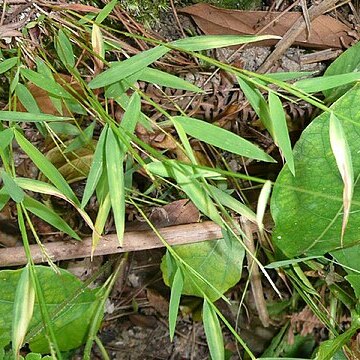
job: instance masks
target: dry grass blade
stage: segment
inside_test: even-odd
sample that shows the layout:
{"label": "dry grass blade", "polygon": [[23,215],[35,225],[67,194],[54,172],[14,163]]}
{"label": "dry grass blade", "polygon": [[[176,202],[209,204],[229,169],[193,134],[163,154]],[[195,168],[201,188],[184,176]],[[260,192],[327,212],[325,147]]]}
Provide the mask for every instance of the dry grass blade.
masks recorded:
{"label": "dry grass blade", "polygon": [[343,219],[341,233],[341,248],[343,245],[343,241],[346,227],[348,222],[354,189],[354,175],[350,149],[346,139],[346,135],[339,119],[331,112],[330,117],[329,135],[331,147],[336,160],[336,163],[342,178],[344,184],[343,193]]}

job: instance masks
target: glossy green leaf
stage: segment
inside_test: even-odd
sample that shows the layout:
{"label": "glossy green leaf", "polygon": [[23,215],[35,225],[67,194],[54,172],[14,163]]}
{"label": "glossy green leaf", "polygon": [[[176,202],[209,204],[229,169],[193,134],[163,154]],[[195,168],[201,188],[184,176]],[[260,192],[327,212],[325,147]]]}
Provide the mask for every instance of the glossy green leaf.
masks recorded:
{"label": "glossy green leaf", "polygon": [[275,162],[275,160],[259,148],[250,142],[229,131],[201,120],[183,116],[177,116],[173,118],[178,121],[183,127],[187,134],[209,144],[230,152],[253,159],[269,162]]}
{"label": "glossy green leaf", "polygon": [[75,65],[75,57],[71,43],[69,39],[65,33],[62,29],[60,29],[55,39],[55,48],[60,59],[64,66],[74,67]]}
{"label": "glossy green leaf", "polygon": [[107,132],[106,142],[105,146],[107,174],[110,198],[114,216],[116,231],[120,246],[122,246],[125,226],[125,199],[124,176],[123,166],[124,154],[116,137],[111,128],[109,128]]}
{"label": "glossy green leaf", "polygon": [[[360,43],[358,42],[349,48],[334,60],[327,68],[323,76],[330,76],[343,74],[360,71],[360,56],[359,58],[360,50]],[[344,94],[354,85],[349,84],[333,89],[323,91],[327,101],[334,101]]]}
{"label": "glossy green leaf", "polygon": [[[224,239],[208,241],[186,245],[175,246],[173,247],[176,252],[186,263],[197,271],[201,276],[212,284],[218,291],[218,293],[201,280],[194,279],[194,275],[184,271],[184,281],[182,293],[186,295],[193,295],[202,297],[204,292],[212,302],[219,298],[219,293],[223,294],[240,280],[245,250],[242,245],[236,240],[230,242]],[[169,286],[171,282],[169,276],[167,266],[166,257],[163,257],[161,268],[165,283]],[[196,286],[193,281],[198,282]]]}
{"label": "glossy green leaf", "polygon": [[173,341],[173,339],[175,332],[177,316],[179,308],[180,303],[181,295],[183,288],[184,281],[182,272],[180,268],[178,267],[173,280],[171,287],[171,293],[169,307],[169,326],[170,340]]}
{"label": "glossy green leaf", "polygon": [[19,351],[23,344],[30,322],[32,318],[34,309],[35,301],[35,290],[32,281],[30,273],[29,264],[21,270],[21,274],[17,285],[15,294],[14,299],[13,314],[12,329],[12,348],[14,353],[17,357]]}
{"label": "glossy green leaf", "polygon": [[[330,146],[329,131],[330,113],[324,113],[316,118],[306,129],[294,148],[294,157],[296,174],[294,178],[286,165],[279,175],[274,187],[271,204],[271,209],[275,224],[275,230],[273,234],[273,240],[276,245],[287,257],[321,255],[341,247],[341,233],[343,214],[343,182]],[[360,115],[360,105],[357,100],[360,95],[360,87],[356,86],[334,104],[331,108],[341,120],[341,115],[348,117],[350,121],[340,120],[350,149],[353,165],[355,180],[360,172],[360,158],[358,154]],[[348,247],[359,243],[360,203],[360,189],[355,186],[351,211],[343,242],[344,246]]]}
{"label": "glossy green leaf", "polygon": [[131,75],[141,70],[154,62],[160,58],[167,53],[169,49],[162,46],[158,46],[156,47],[139,53],[130,58],[120,62],[115,63],[107,70],[103,72],[98,75],[89,83],[89,87],[93,89],[103,87],[114,83],[126,78]]}
{"label": "glossy green leaf", "polygon": [[204,328],[209,349],[212,360],[224,360],[225,358],[224,344],[222,334],[220,323],[218,318],[211,304],[204,298],[203,309],[203,320]]}
{"label": "glossy green leaf", "polygon": [[100,178],[103,170],[103,160],[105,148],[105,142],[108,126],[106,125],[102,131],[99,138],[94,154],[92,162],[84,191],[83,197],[81,203],[81,208],[84,208],[90,199],[95,190],[95,189]]}
{"label": "glossy green leaf", "polygon": [[12,199],[13,200],[18,203],[22,201],[23,201],[25,194],[22,189],[18,186],[12,177],[3,170],[0,170],[0,175],[3,181],[4,187],[9,195]]}
{"label": "glossy green leaf", "polygon": [[[60,269],[60,275],[55,273],[51,268],[42,266],[35,266],[36,272],[43,290],[45,299],[49,313],[52,318],[58,344],[62,351],[66,351],[80,346],[85,341],[93,313],[96,309],[98,302],[96,296],[97,290],[80,289],[84,284],[75,276],[64,270]],[[23,270],[19,270],[6,270],[0,271],[0,326],[1,330],[0,341],[4,341],[10,342],[14,303],[15,299],[15,290]],[[49,348],[48,341],[41,326],[42,320],[38,303],[36,301],[33,316],[26,339],[29,344],[32,351],[42,353],[49,353]]]}
{"label": "glossy green leaf", "polygon": [[77,240],[81,240],[80,238],[72,228],[57,214],[52,210],[40,202],[26,195],[23,202],[26,209],[35,215],[56,228],[57,229],[67,234],[73,238]]}
{"label": "glossy green leaf", "polygon": [[67,117],[61,117],[48,114],[36,113],[17,112],[15,111],[0,111],[0,120],[6,121],[29,122],[41,122],[58,121],[73,120],[73,118]]}
{"label": "glossy green leaf", "polygon": [[278,96],[270,90],[268,99],[269,103],[269,108],[272,125],[272,135],[274,139],[275,144],[280,148],[281,152],[285,159],[293,175],[295,176],[295,172],[293,154],[288,130],[286,120],[285,113],[281,102]]}
{"label": "glossy green leaf", "polygon": [[15,131],[15,136],[16,140],[21,148],[26,153],[39,169],[57,188],[61,192],[76,205],[80,205],[80,204],[72,189],[60,173],[50,161],[36,148],[18,131]]}
{"label": "glossy green leaf", "polygon": [[4,60],[3,59],[0,63],[0,74],[2,74],[9,70],[17,64],[18,60],[18,58],[16,57],[12,58],[11,58]]}
{"label": "glossy green leaf", "polygon": [[187,51],[200,51],[231,46],[249,43],[261,41],[271,39],[280,39],[280,37],[271,35],[247,35],[243,36],[235,35],[207,35],[205,36],[197,36],[176,40],[170,43],[172,45]]}

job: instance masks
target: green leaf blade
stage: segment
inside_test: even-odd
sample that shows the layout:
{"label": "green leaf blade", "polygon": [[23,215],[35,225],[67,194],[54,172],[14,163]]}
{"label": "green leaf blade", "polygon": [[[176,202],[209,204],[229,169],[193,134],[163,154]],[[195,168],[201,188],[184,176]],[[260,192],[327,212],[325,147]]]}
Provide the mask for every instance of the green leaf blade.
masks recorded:
{"label": "green leaf blade", "polygon": [[183,49],[187,51],[200,51],[237,45],[255,42],[271,39],[280,39],[280,37],[272,35],[251,35],[247,36],[231,35],[205,35],[201,36],[197,36],[176,40],[170,43],[172,45],[179,48]]}
{"label": "green leaf blade", "polygon": [[233,153],[250,158],[268,162],[275,162],[275,160],[252,143],[231,132],[216,126],[197,119],[183,116],[177,116],[173,118],[178,121],[183,127],[187,134],[207,143]]}
{"label": "green leaf blade", "polygon": [[92,89],[103,87],[114,83],[119,81],[141,70],[154,62],[160,58],[170,50],[162,46],[158,46],[151,49],[140,53],[130,58],[120,62],[114,64],[107,70],[98,75],[89,83],[89,87]]}
{"label": "green leaf blade", "polygon": [[111,204],[113,211],[116,230],[120,246],[122,246],[125,226],[125,199],[124,176],[123,166],[124,154],[113,131],[109,127],[107,134],[105,147],[106,159],[106,163],[108,182]]}
{"label": "green leaf blade", "polygon": [[279,147],[287,163],[292,174],[295,176],[295,171],[293,154],[288,130],[286,120],[285,113],[281,102],[278,96],[271,91],[269,94],[269,105],[270,115],[272,123],[272,128],[274,140]]}
{"label": "green leaf blade", "polygon": [[[271,210],[275,223],[275,229],[273,233],[273,243],[288,257],[321,255],[334,250],[359,244],[358,227],[360,220],[360,190],[355,186],[348,223],[342,244],[340,233],[343,225],[343,191],[344,185],[332,152],[329,136],[330,113],[324,113],[314,119],[304,132],[294,148],[294,159],[297,176],[293,177],[289,169],[285,167],[280,173],[274,186],[271,202]],[[357,99],[360,94],[360,88],[358,84],[337,101],[330,109],[341,119],[346,118],[341,122],[350,150],[354,174],[354,178],[358,178],[360,171],[360,159],[358,155],[358,150],[360,118],[360,107]]]}
{"label": "green leaf blade", "polygon": [[206,336],[209,347],[211,358],[215,360],[224,360],[225,358],[224,344],[222,334],[220,323],[218,318],[211,304],[209,304],[208,300],[204,299],[203,308],[203,322]]}
{"label": "green leaf blade", "polygon": [[180,303],[181,295],[183,287],[184,281],[182,273],[180,268],[178,266],[178,268],[175,274],[171,288],[171,293],[169,307],[169,326],[170,340],[173,341],[173,339],[175,332],[177,316]]}
{"label": "green leaf blade", "polygon": [[39,169],[57,188],[61,192],[76,205],[80,205],[79,201],[73,191],[69,185],[60,173],[52,163],[37,149],[18,131],[16,129],[15,134],[15,138],[19,145],[23,150],[31,159]]}

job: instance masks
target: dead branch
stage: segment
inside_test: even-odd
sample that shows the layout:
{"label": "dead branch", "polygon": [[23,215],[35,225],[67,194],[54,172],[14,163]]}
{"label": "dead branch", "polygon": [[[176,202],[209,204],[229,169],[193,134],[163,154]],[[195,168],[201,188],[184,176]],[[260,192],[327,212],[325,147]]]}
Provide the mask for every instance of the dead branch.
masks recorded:
{"label": "dead branch", "polygon": [[[152,230],[146,230],[144,231],[133,231],[125,232],[124,237],[124,246],[120,247],[116,235],[107,235],[98,245],[93,256],[105,255],[151,249],[165,246]],[[213,222],[205,222],[191,224],[172,226],[160,229],[159,232],[167,242],[171,245],[189,244],[209,240],[219,239],[222,238],[221,227]],[[92,238],[86,238],[81,241],[63,241],[44,244],[47,252],[53,261],[66,260],[80,258],[89,257],[91,252],[92,242]],[[27,261],[23,247],[0,248],[0,267],[24,265]],[[35,263],[47,262],[37,244],[30,246],[33,259]],[[253,225],[254,231],[256,230],[255,225]]]}
{"label": "dead branch", "polygon": [[[274,50],[260,67],[258,70],[259,73],[264,73],[268,71],[274,64],[285,52],[295,41],[295,40],[306,28],[306,22],[303,17],[300,17],[286,33],[283,37],[277,44]],[[313,6],[308,10],[308,14],[310,21],[312,21],[319,16],[327,12],[333,8],[339,0],[324,0],[319,3]]]}

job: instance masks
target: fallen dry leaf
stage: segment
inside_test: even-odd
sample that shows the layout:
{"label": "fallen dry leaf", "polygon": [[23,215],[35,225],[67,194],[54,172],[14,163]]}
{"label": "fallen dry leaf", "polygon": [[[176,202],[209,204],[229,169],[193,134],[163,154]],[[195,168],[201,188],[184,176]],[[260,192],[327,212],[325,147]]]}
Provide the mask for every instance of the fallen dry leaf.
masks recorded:
{"label": "fallen dry leaf", "polygon": [[167,316],[168,315],[169,307],[169,303],[167,299],[154,289],[148,288],[147,291],[147,298],[151,307],[152,307],[163,316]]}
{"label": "fallen dry leaf", "polygon": [[[149,219],[155,227],[162,228],[177,225],[187,224],[199,222],[200,214],[198,210],[195,206],[190,200],[186,199],[181,199],[168,204],[161,207],[157,207],[153,209],[149,217]],[[145,230],[149,229],[147,222],[134,221],[127,224],[127,231],[134,230]]]}
{"label": "fallen dry leaf", "polygon": [[[188,7],[178,10],[179,13],[190,15],[194,20],[200,29],[206,34],[215,34],[254,35],[276,18],[282,13],[278,12],[254,11],[246,11],[222,9],[206,4],[198,4],[193,6]],[[308,39],[306,29],[296,40],[295,45],[299,45],[303,47],[319,49],[334,48],[341,48],[349,46],[354,39],[348,34],[351,30],[349,27],[337,20],[327,15],[322,15],[315,19],[311,24],[311,32]],[[286,33],[302,14],[299,12],[289,12],[281,15],[280,19],[276,21],[260,34],[283,36]],[[263,45],[272,45],[276,44],[277,40],[268,40],[260,43]]]}
{"label": "fallen dry leaf", "polygon": [[[40,88],[32,83],[28,83],[26,86],[33,96],[37,103],[42,113],[54,115],[73,116],[69,111],[65,105],[63,105],[63,114],[60,114],[54,105],[49,96],[48,92]],[[61,85],[65,82],[75,90],[72,92],[67,87],[66,90],[70,92],[75,96],[78,94],[82,97],[83,92],[79,84],[73,80],[71,76],[64,74],[55,74],[55,80]],[[26,112],[26,110],[19,100],[17,110],[20,111]]]}

